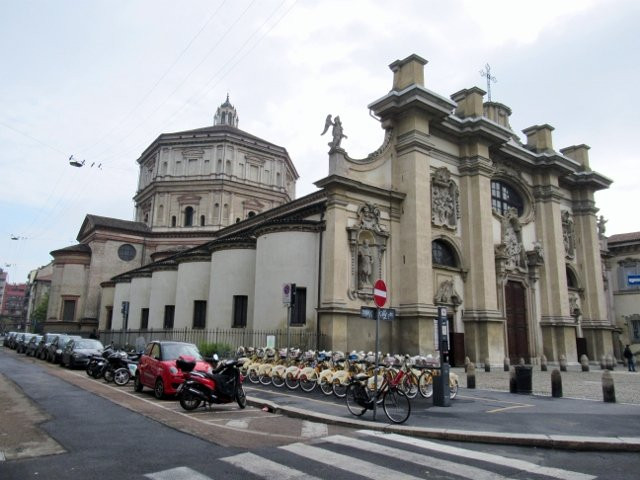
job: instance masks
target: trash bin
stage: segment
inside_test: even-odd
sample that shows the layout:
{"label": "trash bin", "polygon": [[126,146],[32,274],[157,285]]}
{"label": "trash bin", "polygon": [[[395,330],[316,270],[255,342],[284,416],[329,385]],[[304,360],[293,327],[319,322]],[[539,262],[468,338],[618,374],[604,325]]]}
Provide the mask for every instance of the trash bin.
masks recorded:
{"label": "trash bin", "polygon": [[525,394],[532,394],[532,366],[522,366],[520,365],[515,367],[516,393]]}

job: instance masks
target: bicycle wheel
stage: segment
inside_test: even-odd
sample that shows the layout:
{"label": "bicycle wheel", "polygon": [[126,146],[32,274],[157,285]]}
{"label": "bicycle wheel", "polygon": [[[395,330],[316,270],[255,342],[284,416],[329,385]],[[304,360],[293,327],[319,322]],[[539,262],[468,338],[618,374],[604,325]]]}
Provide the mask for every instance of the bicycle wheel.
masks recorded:
{"label": "bicycle wheel", "polygon": [[299,384],[301,389],[306,392],[310,392],[314,390],[317,384],[317,380],[308,378],[305,375],[301,376],[299,380]]}
{"label": "bicycle wheel", "polygon": [[332,395],[333,393],[333,384],[329,382],[324,381],[320,383],[320,385],[321,391],[326,395]]}
{"label": "bicycle wheel", "polygon": [[425,371],[420,375],[419,380],[419,391],[421,395],[425,398],[430,398],[433,394],[433,379],[432,375],[430,371]]}
{"label": "bicycle wheel", "polygon": [[279,375],[275,374],[271,379],[272,382],[275,387],[280,388],[285,384],[285,379]]}
{"label": "bicycle wheel", "polygon": [[250,382],[255,384],[259,383],[259,379],[257,370],[255,368],[248,371],[247,379],[248,378]]}
{"label": "bicycle wheel", "polygon": [[346,395],[347,389],[347,385],[346,385],[339,382],[333,384],[333,393],[336,397],[340,398],[344,398]]}
{"label": "bicycle wheel", "polygon": [[346,404],[349,412],[355,416],[362,416],[367,411],[366,402],[362,399],[368,399],[366,388],[364,388],[361,384],[357,383],[352,383],[347,386],[346,395]]}
{"label": "bicycle wheel", "polygon": [[288,375],[285,379],[285,383],[288,389],[293,390],[297,389],[299,385],[299,380],[295,377],[292,375]]}
{"label": "bicycle wheel", "polygon": [[408,398],[412,399],[416,397],[418,393],[419,388],[418,387],[418,378],[412,374],[408,374],[403,377],[402,382],[400,386]]}
{"label": "bicycle wheel", "polygon": [[458,381],[452,381],[454,382],[450,382],[450,399],[452,399],[452,400],[456,398],[458,391]]}
{"label": "bicycle wheel", "polygon": [[394,388],[386,391],[383,396],[383,408],[386,415],[392,423],[400,424],[405,422],[409,418],[411,411],[410,401],[404,393],[403,391]]}
{"label": "bicycle wheel", "polygon": [[271,384],[272,383],[272,379],[270,375],[268,374],[260,374],[258,377],[260,384],[267,386]]}

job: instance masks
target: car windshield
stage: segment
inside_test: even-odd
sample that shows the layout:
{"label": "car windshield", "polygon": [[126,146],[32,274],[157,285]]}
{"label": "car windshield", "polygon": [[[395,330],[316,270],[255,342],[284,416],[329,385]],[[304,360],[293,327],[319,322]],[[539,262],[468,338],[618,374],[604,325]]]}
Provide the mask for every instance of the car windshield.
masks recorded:
{"label": "car windshield", "polygon": [[101,342],[97,340],[89,339],[86,339],[82,340],[77,340],[75,343],[74,348],[77,349],[94,349],[99,350],[103,349],[103,346]]}
{"label": "car windshield", "polygon": [[193,356],[197,360],[203,360],[196,346],[192,344],[184,344],[177,343],[173,344],[162,344],[162,360],[174,360],[183,355]]}

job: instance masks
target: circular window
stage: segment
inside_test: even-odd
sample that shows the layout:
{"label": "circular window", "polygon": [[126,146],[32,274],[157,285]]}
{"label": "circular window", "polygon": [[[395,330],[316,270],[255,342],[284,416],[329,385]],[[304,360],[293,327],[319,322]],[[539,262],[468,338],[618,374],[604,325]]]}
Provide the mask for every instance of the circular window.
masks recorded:
{"label": "circular window", "polygon": [[124,244],[119,247],[118,251],[118,255],[121,260],[126,261],[130,261],[134,259],[136,255],[136,251],[134,247],[132,245],[128,244]]}
{"label": "circular window", "polygon": [[504,216],[511,208],[515,209],[520,217],[524,211],[524,201],[517,191],[509,185],[497,180],[491,180],[491,190],[492,208],[499,214]]}

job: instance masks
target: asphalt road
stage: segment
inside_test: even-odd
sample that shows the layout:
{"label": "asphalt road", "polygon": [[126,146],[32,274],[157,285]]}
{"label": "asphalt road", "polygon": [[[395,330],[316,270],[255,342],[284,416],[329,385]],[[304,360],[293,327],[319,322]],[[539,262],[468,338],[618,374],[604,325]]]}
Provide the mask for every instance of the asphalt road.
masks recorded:
{"label": "asphalt road", "polygon": [[[132,387],[118,388],[90,379],[81,371],[69,371],[0,350],[0,371],[10,386],[18,387],[14,398],[31,414],[22,421],[24,426],[32,423],[61,450],[50,454],[0,461],[0,478],[4,480],[40,478],[75,480],[98,476],[102,479],[162,479],[182,480],[277,478],[328,478],[339,480],[362,478],[398,479],[505,478],[531,479],[564,478],[572,480],[607,479],[630,479],[640,466],[637,453],[586,453],[506,446],[461,444],[390,436],[374,432],[350,430],[287,418],[254,408],[240,410],[235,406],[225,406],[208,412],[186,413],[172,400],[157,402],[150,393],[135,394]],[[0,421],[0,434],[10,424],[9,415],[3,415]],[[10,418],[17,416],[15,408]]]}

